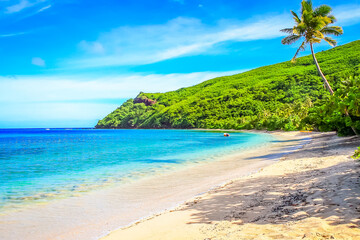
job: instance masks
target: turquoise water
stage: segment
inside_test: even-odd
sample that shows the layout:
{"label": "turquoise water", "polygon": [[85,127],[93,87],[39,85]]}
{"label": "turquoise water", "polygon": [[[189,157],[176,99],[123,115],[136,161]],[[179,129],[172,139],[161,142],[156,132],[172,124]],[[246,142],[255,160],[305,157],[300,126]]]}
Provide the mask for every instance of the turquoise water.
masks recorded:
{"label": "turquoise water", "polygon": [[106,186],[126,183],[167,171],[173,171],[180,167],[202,162],[216,160],[220,156],[238,151],[242,149],[252,148],[274,140],[270,135],[246,133],[231,133],[231,137],[226,137],[220,132],[181,130],[109,130],[87,129],[0,129],[0,208],[18,208],[27,203],[46,202],[52,199],[74,196]]}

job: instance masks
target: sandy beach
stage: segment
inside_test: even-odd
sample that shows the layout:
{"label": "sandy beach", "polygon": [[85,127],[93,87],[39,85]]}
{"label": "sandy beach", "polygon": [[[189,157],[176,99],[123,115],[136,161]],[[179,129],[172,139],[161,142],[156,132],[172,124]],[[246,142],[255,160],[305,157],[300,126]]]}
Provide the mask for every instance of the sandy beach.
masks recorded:
{"label": "sandy beach", "polygon": [[[283,156],[294,151],[310,141],[310,135],[306,133],[301,134],[293,133],[280,133],[274,132],[272,137],[268,135],[264,136],[272,138],[270,142],[248,148],[241,148],[231,154],[225,151],[222,157],[217,157],[204,162],[193,163],[174,169],[154,174],[126,184],[121,184],[103,188],[76,196],[51,201],[45,204],[33,204],[21,209],[0,213],[0,239],[25,240],[41,240],[54,239],[61,240],[65,239],[84,240],[98,239],[119,228],[128,226],[135,222],[154,215],[177,207],[186,201],[225,184],[234,179],[244,177],[276,162]],[[257,134],[263,134],[263,132],[256,131]]]}
{"label": "sandy beach", "polygon": [[[305,133],[295,132],[283,133],[279,132],[274,134],[290,137],[294,139],[312,138],[312,140],[296,151],[280,158],[278,162],[265,167],[253,174],[233,180],[202,195],[190,200],[176,208],[138,222],[128,227],[113,231],[101,240],[140,239],[204,239],[208,240],[235,239],[360,239],[360,163],[350,157],[353,153],[356,147],[360,145],[360,139],[355,137],[338,137],[333,133]],[[270,158],[272,153],[266,153],[257,157]]]}
{"label": "sandy beach", "polygon": [[[0,239],[25,240],[69,239],[80,240],[100,239],[104,240],[137,239],[360,239],[360,207],[360,192],[359,181],[360,163],[350,158],[356,147],[360,145],[360,140],[354,137],[339,138],[333,133],[288,132],[277,131],[269,133],[275,137],[271,142],[254,148],[245,149],[230,155],[224,153],[224,157],[203,163],[194,164],[145,178],[128,184],[106,188],[74,197],[56,200],[46,204],[34,205],[12,212],[5,212],[0,215]],[[266,132],[253,131],[260,134]]]}

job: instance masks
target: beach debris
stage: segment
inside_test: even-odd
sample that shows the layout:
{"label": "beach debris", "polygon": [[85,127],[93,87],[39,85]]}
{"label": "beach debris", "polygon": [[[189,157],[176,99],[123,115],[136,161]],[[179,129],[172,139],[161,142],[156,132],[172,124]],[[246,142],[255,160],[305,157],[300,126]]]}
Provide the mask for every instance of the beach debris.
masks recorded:
{"label": "beach debris", "polygon": [[277,212],[276,217],[281,217],[284,215],[292,214],[292,213],[297,211],[301,209],[295,209],[290,207],[297,207],[302,203],[306,202],[307,195],[305,193],[301,191],[296,191],[298,192],[287,194],[289,195],[281,196],[280,198],[281,204],[278,205],[272,208],[272,212]]}

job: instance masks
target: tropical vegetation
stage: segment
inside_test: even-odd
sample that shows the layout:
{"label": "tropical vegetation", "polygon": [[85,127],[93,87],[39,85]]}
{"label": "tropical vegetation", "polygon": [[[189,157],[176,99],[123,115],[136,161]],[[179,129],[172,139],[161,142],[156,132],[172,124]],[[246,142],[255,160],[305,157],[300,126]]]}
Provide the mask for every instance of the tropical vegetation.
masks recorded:
{"label": "tropical vegetation", "polygon": [[354,159],[360,159],[360,148],[359,146],[357,150],[356,150],[354,155],[353,156]]}
{"label": "tropical vegetation", "polygon": [[[295,21],[295,26],[291,28],[285,28],[280,31],[290,34],[282,40],[282,44],[291,44],[301,39],[304,39],[294,56],[291,62],[295,62],[296,58],[300,51],[304,51],[307,45],[310,45],[312,56],[318,72],[324,83],[325,87],[333,96],[334,92],[326,78],[322,72],[314,52],[313,45],[315,43],[320,43],[323,39],[332,46],[336,46],[337,42],[326,35],[333,35],[338,36],[343,34],[343,29],[338,26],[328,26],[335,22],[336,18],[331,13],[332,10],[330,6],[326,5],[322,5],[314,9],[311,0],[303,0],[301,4],[301,18],[293,11],[291,12]],[[359,135],[357,129],[360,129],[359,120],[359,112],[360,90],[359,92],[360,81],[351,79],[347,83],[347,88],[342,87],[336,92],[335,97],[332,97],[329,104],[325,104],[321,109],[319,118],[314,118],[314,123],[317,119],[318,124],[316,124],[322,128],[329,129],[333,128],[333,125],[337,125],[336,128],[340,134],[348,134],[347,129],[350,127],[355,134]],[[353,157],[358,159],[360,155],[360,148],[356,151]],[[352,111],[352,114],[356,119],[351,118],[349,111]],[[344,115],[347,117],[344,119]]]}
{"label": "tropical vegetation", "polygon": [[290,34],[290,35],[281,40],[283,44],[292,44],[301,39],[303,39],[303,41],[293,57],[292,62],[295,62],[296,58],[300,51],[304,51],[307,45],[310,45],[311,51],[313,58],[314,62],[319,73],[324,82],[325,86],[330,93],[333,94],[333,90],[328,82],[321,69],[316,58],[312,44],[319,43],[323,40],[330,44],[332,47],[336,46],[337,42],[333,39],[326,35],[333,35],[338,36],[343,34],[343,29],[338,26],[328,26],[335,22],[336,18],[331,14],[332,8],[327,5],[322,5],[314,9],[313,5],[311,0],[303,0],[301,4],[301,13],[300,17],[293,11],[291,11],[294,20],[296,25],[291,28],[287,28],[280,30],[283,32]]}
{"label": "tropical vegetation", "polygon": [[[301,19],[295,12],[291,11],[296,24],[293,28],[288,28],[280,30],[291,35],[285,37],[282,41],[283,44],[291,44],[302,38],[304,39],[300,46],[293,57],[292,62],[295,62],[297,56],[299,52],[305,50],[306,46],[310,45],[312,56],[317,69],[319,74],[323,80],[324,85],[332,96],[334,92],[326,78],[322,72],[314,52],[313,45],[315,43],[319,43],[324,40],[334,47],[337,43],[337,41],[325,35],[333,35],[338,36],[343,34],[343,29],[338,26],[328,26],[334,23],[337,19],[332,15],[330,15],[332,10],[330,6],[322,5],[314,9],[311,0],[303,0],[301,4]],[[351,118],[346,107],[343,113],[349,118]],[[351,125],[350,126],[355,134],[358,134],[356,128]],[[337,98],[338,102],[342,99]]]}
{"label": "tropical vegetation", "polygon": [[295,63],[287,62],[262,67],[240,74],[212,79],[191,87],[183,88],[174,91],[163,93],[141,93],[134,99],[130,99],[97,123],[96,128],[211,128],[222,129],[315,130],[327,131],[336,130],[342,135],[353,134],[351,127],[360,130],[359,100],[360,88],[359,82],[360,68],[360,40],[325,51],[317,53],[317,60],[322,67],[322,71],[335,92],[333,96],[324,87],[322,78],[318,75],[311,56],[299,57]]}

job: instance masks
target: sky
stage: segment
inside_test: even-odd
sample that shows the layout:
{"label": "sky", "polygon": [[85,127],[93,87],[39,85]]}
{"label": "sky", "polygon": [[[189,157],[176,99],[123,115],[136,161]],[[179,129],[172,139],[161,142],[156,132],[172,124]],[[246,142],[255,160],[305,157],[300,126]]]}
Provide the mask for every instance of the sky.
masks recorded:
{"label": "sky", "polygon": [[[295,52],[298,45],[285,46],[280,43],[284,35],[279,29],[294,26],[289,10],[300,11],[300,0],[279,1],[207,0],[98,0],[0,0],[0,128],[51,127],[93,127],[98,121],[122,104],[126,99],[135,97],[139,92],[165,92],[193,85],[215,77],[235,74],[262,66],[290,60]],[[336,39],[340,45],[360,39],[360,0],[337,1],[331,0],[313,0],[315,6],[326,4],[332,7],[338,25],[343,27],[345,33]],[[324,43],[316,45],[315,51],[331,49]],[[309,51],[301,54],[306,55]]]}

